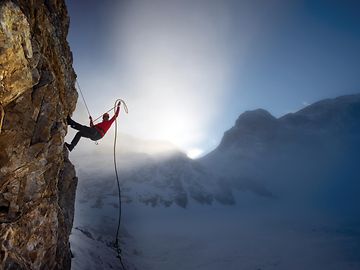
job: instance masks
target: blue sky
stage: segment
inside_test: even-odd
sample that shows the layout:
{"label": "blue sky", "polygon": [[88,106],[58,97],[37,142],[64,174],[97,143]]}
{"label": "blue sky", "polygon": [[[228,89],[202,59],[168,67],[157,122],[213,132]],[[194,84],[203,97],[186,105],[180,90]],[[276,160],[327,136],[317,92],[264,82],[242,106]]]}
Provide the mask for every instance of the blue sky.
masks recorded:
{"label": "blue sky", "polygon": [[[201,0],[132,0],[122,1],[66,0],[71,21],[68,40],[74,55],[74,66],[92,114],[96,116],[111,107],[116,98],[124,98],[128,103],[130,114],[121,118],[121,131],[143,139],[156,139],[170,141],[186,152],[206,153],[217,145],[225,131],[231,127],[239,115],[245,110],[263,108],[278,116],[301,109],[305,105],[321,99],[360,92],[360,18],[359,13],[360,5],[359,1],[303,1],[275,0],[271,1]],[[77,116],[83,121],[87,120],[83,105],[79,99]]]}

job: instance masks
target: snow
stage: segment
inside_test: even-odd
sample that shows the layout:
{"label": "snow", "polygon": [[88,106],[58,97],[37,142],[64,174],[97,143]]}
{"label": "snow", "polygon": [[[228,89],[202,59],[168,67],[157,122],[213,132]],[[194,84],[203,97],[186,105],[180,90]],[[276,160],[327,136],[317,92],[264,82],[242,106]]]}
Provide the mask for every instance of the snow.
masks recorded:
{"label": "snow", "polygon": [[[232,190],[231,193],[236,203],[232,205],[225,205],[213,200],[211,204],[201,204],[190,196],[185,208],[173,203],[168,207],[163,204],[146,204],[144,199],[158,196],[167,200],[172,200],[174,193],[164,182],[167,169],[159,169],[142,171],[140,166],[135,172],[142,177],[130,181],[132,174],[128,174],[129,179],[122,184],[123,201],[122,205],[121,242],[124,261],[128,269],[166,270],[170,269],[175,270],[250,269],[273,270],[302,269],[315,270],[322,269],[347,270],[360,269],[360,228],[358,223],[350,223],[339,217],[327,214],[321,206],[317,207],[311,201],[298,204],[296,199],[301,195],[294,196],[295,204],[290,197],[262,196],[252,191],[253,187],[246,189]],[[111,246],[115,238],[118,214],[115,178],[105,170],[94,174],[89,167],[87,172],[79,175],[74,227],[71,237],[71,245],[74,255],[72,270],[94,269],[121,269],[115,251]],[[187,195],[194,182],[183,181],[183,189]],[[150,180],[141,182],[137,181],[146,178]],[[150,175],[157,176],[153,180]]]}
{"label": "snow", "polygon": [[[232,206],[226,206],[217,204],[210,206],[202,206],[193,202],[185,209],[178,207],[151,207],[137,202],[123,205],[122,229],[122,244],[124,251],[124,259],[129,269],[144,269],[155,270],[176,269],[200,270],[225,269],[229,270],[242,269],[315,269],[359,269],[360,263],[358,254],[360,231],[355,229],[341,230],[330,220],[312,213],[302,216],[295,212],[289,212],[276,202],[267,203],[265,199],[262,204],[251,209],[243,203]],[[103,242],[110,241],[116,231],[116,197],[108,195],[102,208],[92,208],[90,202],[77,207],[78,213],[74,227],[80,227],[91,233],[93,240],[75,228],[71,237],[71,243],[74,254],[73,269],[120,269],[114,250]],[[249,193],[248,203],[253,199]]]}

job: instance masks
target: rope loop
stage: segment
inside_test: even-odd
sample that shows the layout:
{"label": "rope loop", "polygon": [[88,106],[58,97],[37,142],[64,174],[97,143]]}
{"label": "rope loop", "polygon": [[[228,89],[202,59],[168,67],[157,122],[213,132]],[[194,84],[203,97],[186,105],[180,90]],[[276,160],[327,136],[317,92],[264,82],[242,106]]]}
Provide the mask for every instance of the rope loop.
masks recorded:
{"label": "rope loop", "polygon": [[[123,270],[127,270],[126,269],[122,261],[121,250],[119,243],[119,235],[121,219],[122,212],[121,209],[121,194],[120,183],[117,168],[116,150],[117,136],[117,116],[115,119],[115,131],[114,138],[113,157],[114,165],[116,180],[117,180],[118,196],[119,202],[118,200],[119,205],[118,210],[119,208],[118,221],[116,235],[115,242],[114,244],[117,252],[120,263],[123,269]],[[123,100],[119,99],[118,98],[115,102],[113,109],[114,109],[114,114],[116,111],[116,107],[122,103],[123,103],[125,112],[128,113],[128,109],[126,104]]]}
{"label": "rope loop", "polygon": [[102,118],[103,114],[107,113],[114,109],[114,113],[116,110],[115,110],[117,106],[118,101],[119,102],[122,103],[125,111],[128,115],[128,108],[124,100],[120,99],[117,99],[115,102],[115,103],[114,107],[112,107],[101,115],[92,121],[95,122],[101,118]]}

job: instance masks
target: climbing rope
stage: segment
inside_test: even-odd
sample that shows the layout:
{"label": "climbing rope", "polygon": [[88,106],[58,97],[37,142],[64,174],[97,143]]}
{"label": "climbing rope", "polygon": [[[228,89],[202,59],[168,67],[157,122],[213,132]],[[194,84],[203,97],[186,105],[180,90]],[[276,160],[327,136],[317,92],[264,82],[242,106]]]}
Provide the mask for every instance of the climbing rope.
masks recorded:
{"label": "climbing rope", "polygon": [[1,112],[0,119],[0,134],[1,134],[3,123],[4,118],[5,114],[4,108],[3,107],[1,103],[0,104],[0,108]]}
{"label": "climbing rope", "polygon": [[[116,106],[112,107],[101,115],[94,120],[92,121],[95,122],[101,118],[102,118],[103,114],[107,113],[116,108]],[[122,100],[120,99],[116,100],[120,102],[123,104],[125,112],[128,113],[128,109],[126,103]]]}
{"label": "climbing rope", "polygon": [[89,116],[90,117],[91,115],[89,110],[85,99],[83,94],[79,83],[77,79],[76,78],[76,83],[80,92],[81,96],[83,100]]}
{"label": "climbing rope", "polygon": [[[118,193],[118,201],[119,205],[118,210],[119,208],[118,218],[118,222],[115,241],[115,245],[120,263],[123,269],[126,270],[126,269],[122,261],[121,250],[119,242],[119,235],[122,211],[121,210],[121,194],[120,183],[118,175],[117,167],[116,154],[117,134],[117,116],[115,119],[115,132],[114,137],[113,156],[114,166],[117,183]],[[114,113],[115,113],[117,105],[118,102],[122,103],[124,107],[125,112],[128,113],[128,109],[126,104],[123,100],[119,99],[118,98],[115,102],[114,109]]]}
{"label": "climbing rope", "polygon": [[[114,138],[113,153],[113,157],[115,173],[117,182],[119,205],[118,210],[119,208],[118,221],[116,235],[115,243],[114,244],[117,252],[117,256],[120,262],[121,266],[123,270],[126,270],[122,260],[120,244],[119,243],[119,235],[121,219],[121,196],[120,183],[117,168],[116,154],[117,134],[117,116],[115,119],[115,133]],[[115,102],[114,107],[113,107],[106,112],[106,113],[112,111],[110,110],[114,109],[114,114],[116,111],[117,103],[123,104],[125,112],[128,113],[128,108],[124,100],[118,98]],[[89,117],[91,117],[90,111],[89,110],[85,99],[80,86],[77,80],[76,81],[77,85],[86,108],[88,113]],[[101,115],[100,117],[99,117],[92,121],[94,122],[103,116]],[[0,131],[1,133],[1,128]]]}

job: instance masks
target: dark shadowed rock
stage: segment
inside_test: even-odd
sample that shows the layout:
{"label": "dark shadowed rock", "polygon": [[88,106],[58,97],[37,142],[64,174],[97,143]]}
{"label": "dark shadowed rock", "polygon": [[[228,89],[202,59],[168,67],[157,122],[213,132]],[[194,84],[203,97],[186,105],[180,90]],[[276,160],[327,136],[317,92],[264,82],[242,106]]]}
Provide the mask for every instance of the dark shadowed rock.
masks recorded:
{"label": "dark shadowed rock", "polygon": [[240,115],[236,122],[234,127],[224,133],[224,135],[218,148],[221,150],[225,150],[234,147],[245,147],[250,144],[253,144],[260,140],[268,139],[270,140],[275,134],[277,130],[278,120],[268,112],[262,109],[259,109],[251,111],[247,111]]}

